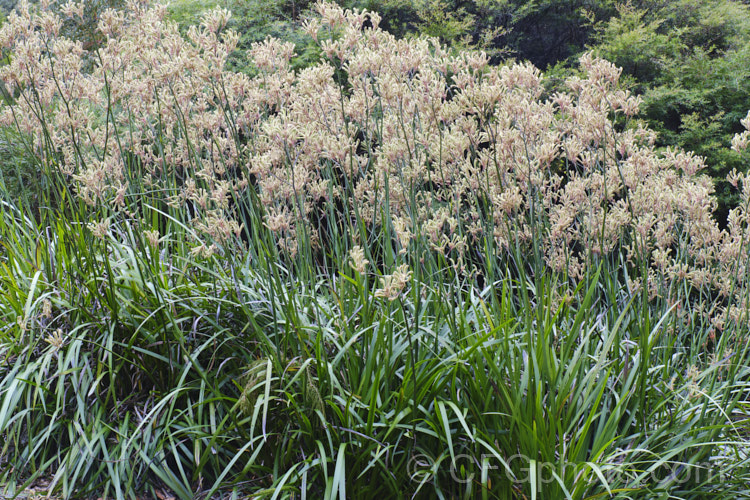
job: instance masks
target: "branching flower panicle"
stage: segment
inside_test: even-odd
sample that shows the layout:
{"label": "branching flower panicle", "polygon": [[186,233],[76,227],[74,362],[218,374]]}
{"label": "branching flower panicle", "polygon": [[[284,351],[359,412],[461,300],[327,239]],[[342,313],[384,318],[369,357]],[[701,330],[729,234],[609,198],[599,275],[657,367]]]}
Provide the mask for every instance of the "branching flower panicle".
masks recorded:
{"label": "branching flower panicle", "polygon": [[[105,41],[95,55],[60,34],[60,17],[48,10],[35,11],[24,2],[0,29],[0,47],[14,56],[0,70],[0,78],[17,99],[0,109],[0,124],[14,125],[33,140],[34,153],[69,177],[77,195],[91,207],[107,207],[114,217],[126,217],[139,192],[131,185],[136,167],[138,181],[175,207],[185,207],[195,218],[195,255],[209,256],[237,240],[244,229],[231,202],[255,194],[263,208],[261,218],[287,257],[297,256],[303,243],[315,248],[325,243],[326,223],[352,229],[358,219],[372,232],[391,235],[398,253],[407,254],[418,238],[460,270],[478,263],[471,250],[490,240],[497,253],[485,259],[505,259],[512,248],[538,252],[546,267],[575,281],[600,260],[622,250],[626,266],[648,265],[650,272],[632,282],[655,297],[682,284],[723,294],[727,307],[733,306],[729,282],[747,287],[744,262],[748,246],[748,202],[731,211],[727,228],[721,231],[711,215],[716,204],[703,159],[679,150],[656,151],[654,132],[630,122],[642,100],[619,87],[620,68],[589,53],[580,58],[582,76],[568,79],[566,91],[544,98],[544,75],[528,63],[493,66],[482,52],[450,52],[434,38],[399,40],[378,27],[380,18],[371,12],[344,9],[332,3],[317,2],[314,17],[304,22],[305,32],[321,47],[321,61],[298,72],[291,67],[295,46],[269,37],[246,53],[257,71],[252,77],[227,70],[225,61],[237,47],[238,35],[225,27],[231,13],[213,9],[183,37],[160,3],[130,2],[124,11],[107,10],[99,19],[98,29]],[[405,270],[385,279],[379,295],[392,298],[403,289]],[[750,200],[750,191],[741,175],[733,172],[728,180],[741,188],[741,200]],[[350,255],[353,268],[361,272],[368,262],[355,247]],[[81,18],[82,3],[68,2],[61,14]],[[747,148],[748,130],[733,139],[735,151]],[[92,223],[92,230],[104,235],[102,223]],[[750,129],[750,115],[741,122]],[[361,29],[366,18],[373,27]]]}

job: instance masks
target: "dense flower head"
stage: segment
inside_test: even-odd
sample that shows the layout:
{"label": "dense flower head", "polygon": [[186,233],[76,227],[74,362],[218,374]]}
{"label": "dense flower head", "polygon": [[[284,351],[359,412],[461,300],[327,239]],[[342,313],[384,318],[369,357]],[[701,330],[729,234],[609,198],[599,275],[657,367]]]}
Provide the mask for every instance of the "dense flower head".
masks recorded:
{"label": "dense flower head", "polygon": [[[294,45],[271,38],[253,45],[247,54],[257,70],[253,76],[226,70],[226,59],[237,47],[238,35],[225,27],[231,13],[221,9],[211,11],[183,37],[161,4],[131,0],[124,11],[108,10],[97,25],[106,41],[95,55],[93,70],[84,70],[87,53],[79,43],[60,36],[61,17],[48,10],[34,11],[24,1],[0,31],[0,46],[13,55],[0,72],[0,78],[17,98],[0,112],[2,125],[15,125],[32,139],[37,154],[70,176],[78,195],[90,205],[109,205],[116,211],[128,208],[133,165],[140,165],[142,181],[176,206],[189,205],[196,215],[196,253],[203,254],[238,237],[243,224],[233,219],[229,200],[255,189],[264,209],[264,224],[290,256],[297,253],[301,231],[315,241],[332,209],[344,223],[357,218],[377,230],[387,213],[399,252],[405,253],[421,238],[433,251],[469,261],[483,239],[491,239],[500,258],[514,246],[532,248],[535,237],[547,267],[577,280],[595,259],[623,250],[626,263],[647,262],[649,271],[644,283],[654,297],[682,282],[730,296],[730,282],[746,286],[748,194],[744,176],[735,173],[731,181],[742,185],[744,204],[730,213],[728,230],[720,231],[711,215],[715,202],[702,158],[680,151],[657,152],[654,133],[629,119],[637,113],[640,99],[617,86],[621,70],[609,62],[585,54],[580,61],[582,76],[567,81],[568,90],[546,97],[542,72],[528,64],[492,66],[483,52],[450,52],[433,38],[399,40],[378,27],[380,17],[371,12],[346,10],[324,1],[315,5],[317,16],[305,22],[305,31],[320,46],[321,62],[301,70],[293,70]],[[384,296],[395,297],[407,280],[403,268],[384,281]],[[360,273],[369,262],[357,246],[350,257]],[[81,3],[70,2],[61,11],[62,16],[80,17]],[[747,146],[747,131],[734,140],[736,150]]]}

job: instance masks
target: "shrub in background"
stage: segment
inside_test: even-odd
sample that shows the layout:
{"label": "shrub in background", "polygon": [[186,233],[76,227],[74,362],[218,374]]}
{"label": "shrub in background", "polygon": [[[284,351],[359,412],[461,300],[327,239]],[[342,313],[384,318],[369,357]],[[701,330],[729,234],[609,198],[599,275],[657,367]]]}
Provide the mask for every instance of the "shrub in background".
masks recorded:
{"label": "shrub in background", "polygon": [[685,148],[703,156],[709,169],[705,172],[715,180],[718,209],[715,215],[723,227],[729,210],[741,202],[735,190],[724,178],[734,169],[745,172],[746,168],[741,158],[730,149],[731,137],[739,130],[739,121],[750,106],[747,69],[748,65],[750,34],[750,9],[742,2],[722,0],[703,2],[682,0],[675,2],[649,2],[637,4],[623,4],[616,15],[598,25],[591,48],[599,55],[622,67],[632,90],[644,98],[643,117],[658,134],[658,145]]}

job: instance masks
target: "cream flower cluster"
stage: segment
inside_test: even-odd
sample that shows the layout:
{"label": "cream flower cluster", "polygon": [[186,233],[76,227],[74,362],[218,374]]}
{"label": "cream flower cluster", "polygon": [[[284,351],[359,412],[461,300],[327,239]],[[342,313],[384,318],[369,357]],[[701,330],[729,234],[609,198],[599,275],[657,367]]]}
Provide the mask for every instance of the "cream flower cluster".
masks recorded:
{"label": "cream flower cluster", "polygon": [[[212,240],[195,244],[199,255],[237,237],[242,227],[232,216],[230,198],[255,190],[264,209],[265,224],[288,254],[296,254],[302,232],[317,244],[325,223],[346,226],[358,218],[376,232],[387,219],[399,251],[406,254],[418,238],[455,262],[500,257],[512,247],[538,248],[548,268],[578,279],[592,262],[622,251],[626,265],[647,262],[648,274],[632,282],[633,287],[646,286],[653,297],[682,284],[707,289],[724,297],[720,309],[742,318],[737,287],[747,287],[749,189],[743,175],[735,172],[730,180],[742,190],[743,204],[730,214],[728,229],[721,231],[711,216],[715,203],[702,159],[684,151],[656,152],[653,132],[632,121],[641,100],[618,87],[620,70],[609,62],[586,55],[580,59],[582,77],[569,79],[566,91],[545,97],[543,74],[527,63],[493,67],[483,52],[452,52],[430,38],[399,40],[379,28],[380,16],[371,12],[345,10],[331,3],[316,3],[317,16],[304,22],[304,31],[320,46],[321,62],[301,70],[293,70],[294,45],[270,38],[254,45],[247,55],[257,70],[253,77],[225,69],[227,55],[236,49],[238,35],[225,27],[231,13],[216,8],[183,37],[161,4],[130,0],[125,11],[106,11],[97,27],[106,40],[94,56],[60,34],[61,18],[47,10],[33,12],[24,2],[0,30],[0,47],[12,55],[0,77],[17,99],[0,111],[0,124],[17,126],[34,140],[36,153],[72,177],[79,196],[89,204],[127,208],[134,170],[145,184],[176,205],[189,204],[198,217],[194,228]],[[403,270],[384,285],[389,298],[398,294],[409,273]],[[362,273],[368,263],[358,246],[351,254],[353,266]],[[476,256],[483,239],[491,239],[498,256]],[[81,16],[81,4],[71,2],[62,11],[63,16]],[[737,150],[747,145],[747,131],[733,141]],[[92,71],[84,71],[86,59],[95,60]]]}

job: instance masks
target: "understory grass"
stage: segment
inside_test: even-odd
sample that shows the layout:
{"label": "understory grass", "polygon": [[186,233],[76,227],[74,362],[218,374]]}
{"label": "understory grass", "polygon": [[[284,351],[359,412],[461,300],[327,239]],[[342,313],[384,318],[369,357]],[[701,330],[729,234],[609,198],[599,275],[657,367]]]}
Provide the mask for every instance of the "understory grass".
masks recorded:
{"label": "understory grass", "polygon": [[200,259],[181,249],[188,226],[169,215],[159,251],[125,223],[103,238],[95,238],[82,222],[60,217],[41,225],[5,201],[2,210],[2,316],[8,328],[3,332],[0,419],[4,476],[21,488],[38,478],[52,476],[51,490],[62,496],[126,497],[165,486],[183,499],[224,494],[288,497],[590,498],[599,496],[623,498],[724,498],[747,494],[747,409],[748,375],[746,345],[727,346],[724,333],[707,352],[703,331],[677,320],[672,306],[657,307],[631,294],[603,265],[584,280],[574,294],[559,301],[555,276],[531,277],[516,269],[495,269],[497,279],[482,289],[429,261],[397,300],[373,297],[371,278],[352,270],[345,259],[333,260],[336,271],[303,280],[285,270],[274,247],[260,237],[242,260],[235,254]]}

